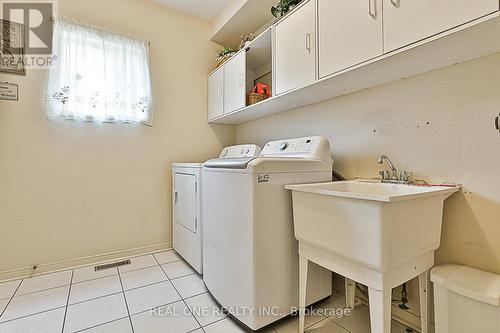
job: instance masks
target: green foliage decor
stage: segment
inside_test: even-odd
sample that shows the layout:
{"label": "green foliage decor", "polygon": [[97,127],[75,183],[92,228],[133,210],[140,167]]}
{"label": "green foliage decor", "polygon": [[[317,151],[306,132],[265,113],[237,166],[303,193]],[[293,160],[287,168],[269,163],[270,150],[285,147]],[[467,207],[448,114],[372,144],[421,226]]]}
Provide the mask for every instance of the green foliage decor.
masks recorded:
{"label": "green foliage decor", "polygon": [[277,18],[284,16],[287,13],[294,7],[302,1],[303,0],[280,0],[278,4],[275,6],[271,6],[271,14]]}

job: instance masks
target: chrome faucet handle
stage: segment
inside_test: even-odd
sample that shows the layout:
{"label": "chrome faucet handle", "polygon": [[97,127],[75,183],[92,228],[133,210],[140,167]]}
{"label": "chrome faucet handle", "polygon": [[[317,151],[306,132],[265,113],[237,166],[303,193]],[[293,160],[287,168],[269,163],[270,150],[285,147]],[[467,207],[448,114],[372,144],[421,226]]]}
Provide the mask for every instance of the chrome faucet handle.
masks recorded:
{"label": "chrome faucet handle", "polygon": [[381,176],[381,180],[383,181],[391,179],[390,178],[389,171],[387,170],[383,171],[380,171],[379,174]]}
{"label": "chrome faucet handle", "polygon": [[399,180],[401,181],[408,182],[410,178],[413,175],[412,172],[405,171],[401,171]]}

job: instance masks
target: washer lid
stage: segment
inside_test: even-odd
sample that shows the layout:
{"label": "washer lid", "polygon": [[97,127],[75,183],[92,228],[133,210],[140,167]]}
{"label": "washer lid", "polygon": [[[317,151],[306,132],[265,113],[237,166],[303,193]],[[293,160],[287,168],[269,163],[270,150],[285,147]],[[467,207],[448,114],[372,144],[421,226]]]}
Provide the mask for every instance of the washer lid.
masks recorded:
{"label": "washer lid", "polygon": [[485,303],[495,306],[500,306],[500,275],[495,274],[464,266],[448,264],[436,267],[431,271],[431,281],[463,296]]}
{"label": "washer lid", "polygon": [[204,165],[205,168],[220,169],[246,169],[249,163],[257,157],[247,157],[245,158],[240,158],[218,159],[214,159],[207,161]]}
{"label": "washer lid", "polygon": [[203,163],[173,163],[172,166],[174,168],[191,168],[200,169],[203,167]]}
{"label": "washer lid", "polygon": [[219,159],[227,159],[246,158],[255,157],[259,156],[261,152],[261,148],[259,146],[252,144],[245,144],[243,145],[238,145],[224,148],[220,154]]}

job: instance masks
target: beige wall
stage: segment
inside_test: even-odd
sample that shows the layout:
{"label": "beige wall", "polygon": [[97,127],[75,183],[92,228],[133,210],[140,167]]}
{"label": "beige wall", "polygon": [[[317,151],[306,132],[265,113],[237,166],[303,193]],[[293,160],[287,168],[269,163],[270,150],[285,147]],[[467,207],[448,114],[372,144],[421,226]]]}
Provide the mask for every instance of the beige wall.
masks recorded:
{"label": "beige wall", "polygon": [[218,33],[219,31],[230,19],[237,11],[243,7],[248,0],[229,0],[221,9],[217,15],[216,15],[212,21],[211,36],[212,37]]}
{"label": "beige wall", "polygon": [[59,0],[61,16],[71,17],[127,35],[150,40],[154,105],[154,126],[73,122],[64,120],[50,121],[45,117],[44,108],[45,71],[33,70],[25,77],[0,74],[0,81],[19,82],[21,102],[0,101],[0,272],[38,264],[44,264],[127,249],[157,245],[165,246],[171,241],[170,166],[172,162],[187,162],[202,161],[218,154],[222,146],[234,143],[234,130],[230,127],[210,127],[206,121],[206,107],[207,75],[214,62],[213,45],[208,42],[211,28],[209,23],[168,9],[149,1],[125,0]]}
{"label": "beige wall", "polygon": [[500,133],[494,130],[494,118],[500,111],[500,54],[492,56],[331,100],[238,126],[236,133],[238,143],[253,142],[261,145],[272,139],[310,135],[323,135],[331,141],[337,170],[346,177],[377,177],[379,168],[375,161],[380,154],[388,154],[399,167],[414,172],[417,178],[439,183],[444,182],[460,183],[464,185],[463,191],[446,201],[441,247],[437,254],[437,263],[451,262],[468,265],[500,274]]}

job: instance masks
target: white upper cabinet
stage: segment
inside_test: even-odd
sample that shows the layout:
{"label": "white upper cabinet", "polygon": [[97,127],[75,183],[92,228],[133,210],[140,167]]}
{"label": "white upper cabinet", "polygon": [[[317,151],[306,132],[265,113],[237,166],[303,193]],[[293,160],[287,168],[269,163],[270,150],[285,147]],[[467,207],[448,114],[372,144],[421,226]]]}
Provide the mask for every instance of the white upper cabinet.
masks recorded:
{"label": "white upper cabinet", "polygon": [[319,52],[319,77],[321,78],[329,75],[383,54],[383,23],[382,0],[318,0]]}
{"label": "white upper cabinet", "polygon": [[384,18],[385,52],[389,52],[396,49],[429,37],[499,10],[499,0],[384,0]]}
{"label": "white upper cabinet", "polygon": [[211,120],[223,115],[224,111],[224,68],[225,67],[221,66],[210,75],[208,79],[208,119]]}
{"label": "white upper cabinet", "polygon": [[[303,0],[297,7],[262,33],[247,46],[247,51],[240,51],[209,79],[209,119],[212,123],[229,124],[238,124],[306,105],[402,79],[499,52],[500,48],[500,0]],[[254,85],[256,81],[267,84],[272,90],[272,97],[246,107],[246,94]],[[256,3],[261,0],[250,0]]]}
{"label": "white upper cabinet", "polygon": [[312,83],[316,80],[316,52],[315,1],[310,0],[286,17],[276,25],[275,30],[275,90],[276,94],[280,94],[296,88],[302,87]]}
{"label": "white upper cabinet", "polygon": [[224,68],[224,114],[237,110],[246,106],[246,51],[241,51],[227,62],[225,63]]}

